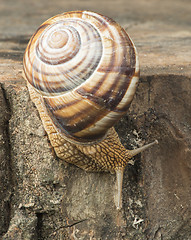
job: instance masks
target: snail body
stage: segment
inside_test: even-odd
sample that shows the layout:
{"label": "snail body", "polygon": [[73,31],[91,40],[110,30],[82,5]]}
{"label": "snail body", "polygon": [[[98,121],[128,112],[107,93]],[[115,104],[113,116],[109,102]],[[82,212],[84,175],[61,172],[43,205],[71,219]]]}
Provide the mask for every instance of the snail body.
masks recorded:
{"label": "snail body", "polygon": [[132,41],[123,28],[110,18],[88,11],[75,11],[58,15],[47,20],[39,27],[30,40],[25,52],[23,63],[24,67],[24,78],[26,79],[31,98],[38,110],[45,129],[49,137],[51,143],[58,157],[79,167],[87,171],[103,171],[116,172],[117,176],[118,190],[117,198],[116,202],[117,208],[121,209],[121,191],[122,187],[123,171],[128,162],[128,160],[154,143],[150,144],[136,150],[128,150],[122,145],[116,132],[113,126],[127,111],[134,96],[139,77],[139,66],[137,52],[135,47]]}

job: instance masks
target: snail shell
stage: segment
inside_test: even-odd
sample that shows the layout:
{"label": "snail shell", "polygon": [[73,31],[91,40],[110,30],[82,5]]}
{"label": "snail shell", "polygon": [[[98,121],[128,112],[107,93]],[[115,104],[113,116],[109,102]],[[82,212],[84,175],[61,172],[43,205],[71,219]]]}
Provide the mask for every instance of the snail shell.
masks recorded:
{"label": "snail shell", "polygon": [[25,52],[24,59],[24,71],[25,77],[30,85],[38,92],[42,95],[45,106],[53,122],[59,131],[66,137],[72,141],[82,143],[90,143],[99,141],[104,138],[109,128],[111,127],[126,113],[133,98],[139,77],[139,67],[137,53],[134,44],[123,28],[120,27],[116,22],[109,18],[93,12],[87,11],[75,11],[61,14],[51,18],[43,23],[37,30],[32,37]]}

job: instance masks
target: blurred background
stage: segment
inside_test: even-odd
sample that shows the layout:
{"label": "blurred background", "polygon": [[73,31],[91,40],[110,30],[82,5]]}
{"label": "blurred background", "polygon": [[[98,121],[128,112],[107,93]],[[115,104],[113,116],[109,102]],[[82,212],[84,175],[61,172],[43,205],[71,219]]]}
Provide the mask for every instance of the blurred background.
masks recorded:
{"label": "blurred background", "polygon": [[132,25],[149,24],[153,26],[156,24],[167,22],[172,25],[176,24],[180,27],[186,24],[190,25],[191,20],[190,16],[191,10],[191,0],[130,0],[69,0],[32,0],[0,0],[0,34],[26,34],[24,33],[32,34],[35,29],[44,21],[54,15],[64,12],[74,10],[89,10],[98,12],[113,18],[122,24],[128,27]]}
{"label": "blurred background", "polygon": [[[191,63],[191,51],[188,51],[191,42],[190,38],[191,34],[191,0],[185,0],[103,0],[44,0],[0,0],[0,35],[3,40],[0,47],[2,56],[6,62],[9,56],[6,55],[10,50],[6,43],[8,38],[15,38],[15,46],[11,42],[13,51],[11,57],[22,62],[23,53],[27,43],[34,32],[44,21],[53,16],[67,11],[76,10],[89,10],[97,12],[112,18],[125,28],[133,40],[138,50],[141,67],[141,74],[156,74],[175,73],[179,74],[186,73],[191,74],[190,61]],[[13,71],[17,80],[19,76],[15,68]],[[10,79],[12,76],[8,74],[3,79]],[[177,71],[177,64],[181,67]],[[24,43],[24,49],[21,43]],[[5,75],[5,68],[3,70]],[[1,65],[0,70],[1,73]]]}

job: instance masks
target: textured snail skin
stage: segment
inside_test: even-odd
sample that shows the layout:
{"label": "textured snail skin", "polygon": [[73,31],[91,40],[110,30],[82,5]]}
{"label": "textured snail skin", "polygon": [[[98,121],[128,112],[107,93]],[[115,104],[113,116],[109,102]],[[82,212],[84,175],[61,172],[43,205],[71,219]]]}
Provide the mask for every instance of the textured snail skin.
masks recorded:
{"label": "textured snail skin", "polygon": [[31,98],[38,110],[45,129],[49,137],[51,143],[58,157],[87,171],[103,171],[116,172],[117,180],[117,186],[116,205],[119,210],[121,207],[121,196],[123,172],[128,160],[154,143],[142,147],[136,150],[128,150],[122,145],[116,132],[113,126],[127,111],[134,96],[139,76],[139,67],[137,53],[134,45],[132,41],[125,31],[115,22],[111,19],[96,13],[85,11],[74,11],[55,16],[43,23],[37,30],[32,37],[26,49],[23,62],[24,68],[24,78],[26,79]]}

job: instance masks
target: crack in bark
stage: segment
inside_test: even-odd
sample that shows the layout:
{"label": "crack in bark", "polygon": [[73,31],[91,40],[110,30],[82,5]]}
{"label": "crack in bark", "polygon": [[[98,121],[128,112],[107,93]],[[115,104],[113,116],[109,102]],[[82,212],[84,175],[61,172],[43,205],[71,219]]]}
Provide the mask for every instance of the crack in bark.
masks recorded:
{"label": "crack in bark", "polygon": [[[1,169],[0,180],[1,190],[0,192],[2,192],[0,199],[1,210],[2,216],[0,216],[1,219],[3,219],[2,226],[1,226],[0,227],[0,235],[5,233],[7,230],[10,223],[11,217],[11,203],[10,205],[13,188],[12,172],[11,161],[11,154],[10,143],[9,128],[8,123],[9,125],[9,119],[11,118],[11,114],[9,102],[7,99],[5,90],[1,84],[0,85],[0,95],[1,93],[0,100],[0,108],[1,114],[0,112],[1,117],[0,122],[0,133],[1,137],[0,142],[1,147],[0,145],[2,156],[1,163],[2,171]],[[2,227],[2,231],[1,232],[1,227]]]}
{"label": "crack in bark", "polygon": [[67,228],[69,228],[81,223],[86,221],[89,219],[81,219],[83,220],[76,221],[70,224],[67,224],[59,227],[54,230],[54,232],[53,232],[48,236],[46,237],[48,238],[52,236],[57,232],[62,229]]}

